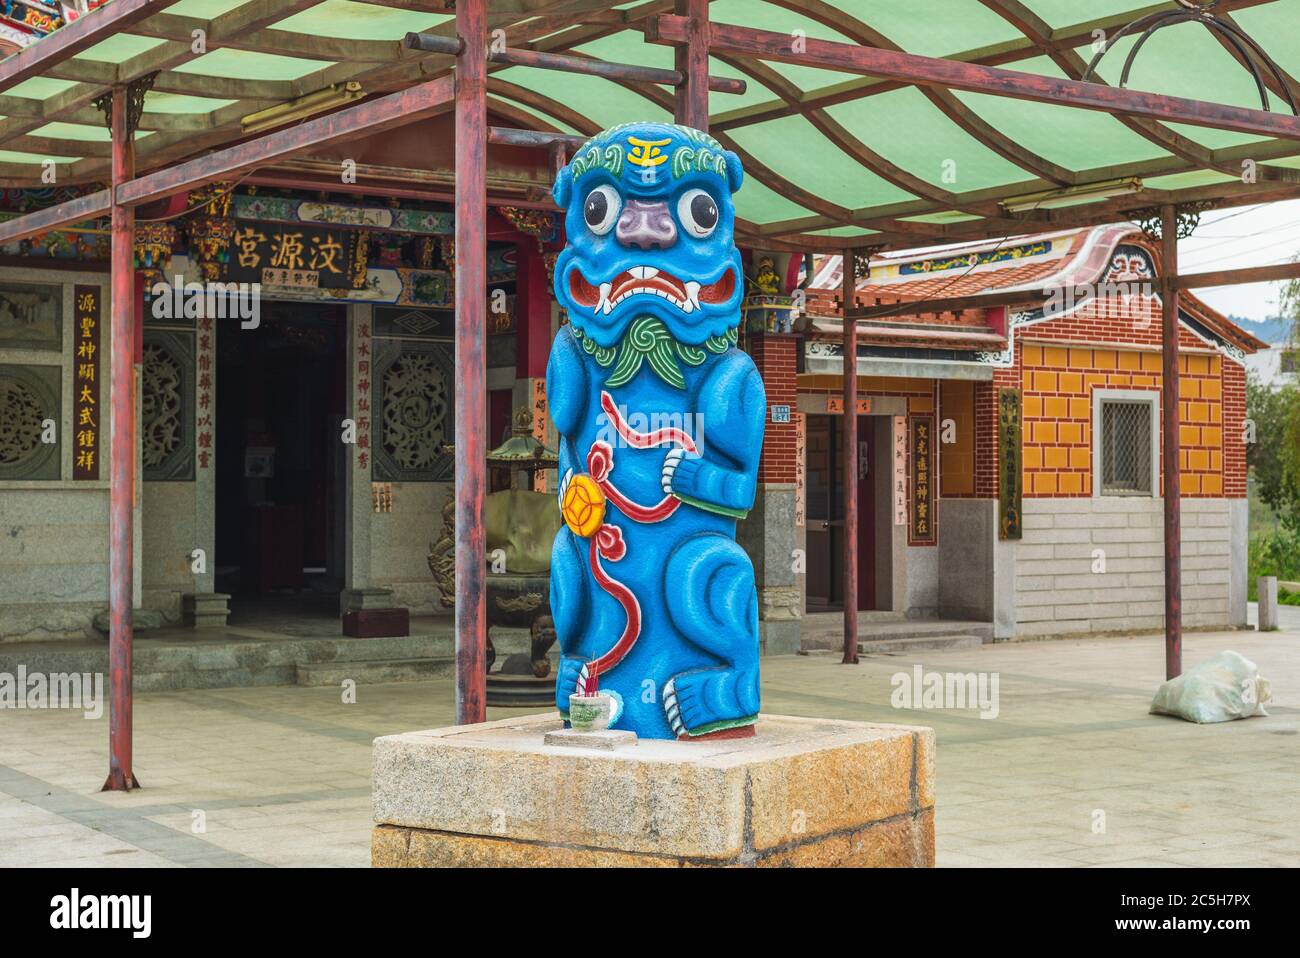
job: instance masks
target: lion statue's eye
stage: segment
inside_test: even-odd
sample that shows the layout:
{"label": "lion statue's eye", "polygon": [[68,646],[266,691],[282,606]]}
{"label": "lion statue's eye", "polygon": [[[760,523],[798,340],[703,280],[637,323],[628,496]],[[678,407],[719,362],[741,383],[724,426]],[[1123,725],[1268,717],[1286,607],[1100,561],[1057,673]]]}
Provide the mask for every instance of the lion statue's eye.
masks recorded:
{"label": "lion statue's eye", "polygon": [[596,187],[588,194],[584,203],[583,214],[586,225],[595,235],[604,235],[612,229],[618,218],[621,207],[621,199],[617,191],[610,185],[602,185]]}
{"label": "lion statue's eye", "polygon": [[701,189],[692,189],[683,194],[678,202],[678,217],[683,227],[691,237],[703,239],[712,234],[719,220],[719,213],[716,201],[709,193]]}

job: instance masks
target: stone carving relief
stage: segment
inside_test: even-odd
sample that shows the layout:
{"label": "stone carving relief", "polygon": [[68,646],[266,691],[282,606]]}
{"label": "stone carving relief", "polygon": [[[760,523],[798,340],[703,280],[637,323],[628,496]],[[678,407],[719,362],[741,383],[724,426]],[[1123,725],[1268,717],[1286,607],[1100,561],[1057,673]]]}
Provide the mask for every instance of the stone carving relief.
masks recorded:
{"label": "stone carving relief", "polygon": [[451,441],[453,373],[450,344],[406,341],[391,343],[379,354],[374,379],[374,407],[379,413],[379,429],[374,454],[374,478],[379,481],[442,481],[452,478],[452,459],[441,447]]}
{"label": "stone carving relief", "polygon": [[62,349],[63,287],[58,285],[15,283],[0,283],[0,348],[43,349],[58,351]]}
{"label": "stone carving relief", "polygon": [[151,481],[192,479],[194,474],[193,410],[193,336],[186,334],[146,331],[141,386],[142,433],[141,438],[144,478]]}
{"label": "stone carving relief", "polygon": [[43,424],[48,418],[61,425],[60,398],[60,368],[51,366],[0,365],[0,480],[35,479],[60,479],[59,429],[55,430],[56,443],[42,442]]}

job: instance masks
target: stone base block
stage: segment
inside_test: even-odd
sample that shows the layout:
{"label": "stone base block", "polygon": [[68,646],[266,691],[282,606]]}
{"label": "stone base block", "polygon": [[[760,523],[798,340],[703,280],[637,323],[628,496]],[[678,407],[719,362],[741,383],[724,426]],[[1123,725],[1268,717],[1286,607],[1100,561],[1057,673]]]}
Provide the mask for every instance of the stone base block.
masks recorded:
{"label": "stone base block", "polygon": [[230,597],[227,593],[186,594],[182,595],[182,607],[185,624],[197,629],[208,628],[225,628],[229,614],[228,601]]}
{"label": "stone base block", "polygon": [[760,649],[764,656],[797,654],[800,650],[802,643],[802,619],[786,620],[759,620]]}
{"label": "stone base block", "polygon": [[1278,579],[1274,576],[1259,576],[1257,580],[1257,631],[1276,631],[1279,627],[1278,604],[1279,595],[1278,588]]}
{"label": "stone base block", "polygon": [[388,608],[384,609],[355,609],[342,615],[342,633],[350,637],[370,638],[379,637],[401,637],[410,635],[409,610],[405,608]]}
{"label": "stone base block", "polygon": [[361,588],[344,590],[340,594],[340,616],[350,611],[357,610],[388,609],[396,606],[391,588]]}
{"label": "stone base block", "polygon": [[[133,633],[139,633],[147,630],[162,628],[165,624],[165,618],[160,610],[145,608],[135,608],[132,613],[133,623]],[[93,626],[100,634],[109,635],[110,629],[109,610],[105,608],[96,613],[93,620]]]}
{"label": "stone base block", "polygon": [[934,862],[934,733],[929,728],[762,715],[753,738],[678,742],[641,739],[635,746],[601,751],[545,744],[545,736],[563,727],[557,716],[540,715],[378,738],[374,752],[372,864],[378,867],[519,866],[932,866]]}

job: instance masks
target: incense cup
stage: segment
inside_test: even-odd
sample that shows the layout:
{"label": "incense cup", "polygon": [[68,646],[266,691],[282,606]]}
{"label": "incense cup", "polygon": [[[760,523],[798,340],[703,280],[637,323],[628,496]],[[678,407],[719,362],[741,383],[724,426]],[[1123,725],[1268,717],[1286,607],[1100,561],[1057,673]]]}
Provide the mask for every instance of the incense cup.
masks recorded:
{"label": "incense cup", "polygon": [[613,699],[607,694],[599,692],[593,695],[581,695],[576,693],[569,695],[569,721],[574,730],[585,732],[605,730],[609,726]]}

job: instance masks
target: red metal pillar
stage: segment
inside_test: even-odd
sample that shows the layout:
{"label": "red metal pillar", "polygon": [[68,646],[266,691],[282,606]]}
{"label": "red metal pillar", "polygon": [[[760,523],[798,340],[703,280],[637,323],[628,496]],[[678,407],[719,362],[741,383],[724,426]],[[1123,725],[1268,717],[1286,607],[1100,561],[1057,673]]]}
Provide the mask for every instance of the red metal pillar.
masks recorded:
{"label": "red metal pillar", "polygon": [[517,343],[516,374],[518,378],[544,378],[550,350],[550,290],[544,261],[535,241],[528,237],[516,246],[516,331]]}
{"label": "red metal pillar", "polygon": [[709,127],[708,101],[709,97],[709,36],[710,30],[708,0],[675,0],[675,13],[688,17],[689,38],[686,43],[675,46],[675,68],[683,74],[684,82],[676,88],[674,118],[677,123],[707,132]]}
{"label": "red metal pillar", "polygon": [[1181,621],[1180,452],[1180,375],[1178,306],[1179,292],[1175,283],[1178,272],[1177,247],[1177,215],[1173,205],[1165,205],[1161,210],[1163,287],[1162,358],[1163,441],[1162,456],[1164,480],[1166,680],[1181,675],[1182,625]]}
{"label": "red metal pillar", "polygon": [[456,489],[455,530],[456,720],[458,725],[485,721],[486,631],[484,497],[486,485],[486,367],[485,363],[486,285],[486,150],[487,146],[486,79],[487,34],[485,0],[461,0],[456,6],[456,30],[462,44],[455,66],[455,135],[456,139],[455,216],[455,307],[456,311],[455,450]]}
{"label": "red metal pillar", "polygon": [[[133,773],[132,660],[133,626],[133,505],[135,484],[136,444],[135,398],[136,318],[134,303],[135,281],[133,263],[135,209],[114,203],[111,207],[111,368],[110,401],[111,413],[109,523],[109,605],[110,771],[102,790],[127,790],[140,787]],[[134,176],[134,157],[128,113],[129,95],[125,85],[113,87],[110,122],[112,150],[111,170],[113,189]]]}
{"label": "red metal pillar", "polygon": [[843,254],[842,287],[843,315],[843,415],[842,424],[844,561],[843,566],[844,627],[842,664],[858,663],[857,644],[858,570],[858,481],[857,364],[857,320],[849,316],[855,307],[856,281],[856,262],[853,250],[846,249]]}

